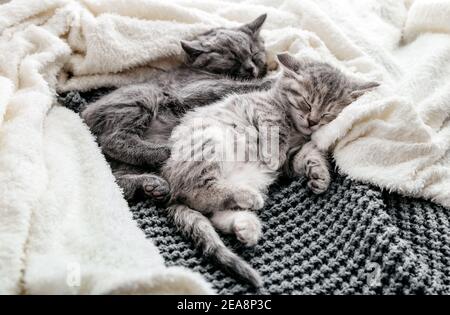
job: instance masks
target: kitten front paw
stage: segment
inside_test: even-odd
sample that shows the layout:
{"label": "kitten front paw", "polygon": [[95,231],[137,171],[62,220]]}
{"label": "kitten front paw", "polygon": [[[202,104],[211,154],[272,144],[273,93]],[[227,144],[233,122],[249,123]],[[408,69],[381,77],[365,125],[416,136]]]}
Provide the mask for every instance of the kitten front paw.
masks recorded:
{"label": "kitten front paw", "polygon": [[249,189],[244,189],[246,188],[238,190],[234,193],[234,194],[233,198],[235,203],[238,208],[243,209],[258,210],[264,207],[264,199],[263,195],[259,192],[255,190]]}
{"label": "kitten front paw", "polygon": [[267,166],[270,170],[276,171],[280,169],[284,164],[287,156],[279,154],[281,155],[270,156],[261,158],[263,159],[262,160]]}
{"label": "kitten front paw", "polygon": [[159,166],[165,162],[170,157],[171,153],[171,148],[168,146],[163,146],[153,151],[152,151],[146,159],[146,164],[152,167]]}
{"label": "kitten front paw", "polygon": [[262,234],[262,227],[260,222],[258,218],[254,213],[248,212],[242,212],[234,221],[233,230],[236,236],[239,241],[247,246],[252,246],[256,245]]}
{"label": "kitten front paw", "polygon": [[149,176],[149,177],[145,179],[142,185],[145,194],[157,200],[158,201],[162,201],[164,200],[169,196],[170,190],[169,184],[165,180],[160,177],[156,176]]}
{"label": "kitten front paw", "polygon": [[261,89],[263,90],[267,90],[271,89],[274,85],[276,80],[274,78],[271,78],[264,80],[261,85]]}
{"label": "kitten front paw", "polygon": [[313,193],[318,194],[324,193],[328,189],[330,182],[330,176],[327,164],[321,162],[317,160],[308,160],[306,167],[306,175],[309,179],[307,186],[311,189]]}
{"label": "kitten front paw", "polygon": [[158,162],[161,163],[165,162],[170,157],[171,153],[171,148],[169,146],[165,146],[159,151],[158,158]]}

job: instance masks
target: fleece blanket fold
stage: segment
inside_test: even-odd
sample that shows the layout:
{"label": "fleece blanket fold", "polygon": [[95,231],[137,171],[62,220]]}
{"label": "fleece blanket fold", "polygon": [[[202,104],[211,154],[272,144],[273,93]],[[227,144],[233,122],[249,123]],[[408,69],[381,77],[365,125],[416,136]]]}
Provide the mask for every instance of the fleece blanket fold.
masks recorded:
{"label": "fleece blanket fold", "polygon": [[189,39],[211,27],[239,25],[263,13],[269,14],[262,35],[267,43],[270,70],[276,70],[275,54],[286,50],[299,57],[307,56],[331,62],[348,74],[382,83],[379,89],[361,98],[345,110],[338,118],[315,134],[313,140],[324,149],[333,149],[333,156],[340,171],[356,179],[407,195],[427,198],[450,208],[450,165],[450,2],[443,0],[340,0],[283,0],[214,1],[198,0],[157,1],[153,0],[14,0],[0,7],[0,215],[0,293],[211,293],[211,289],[201,276],[180,268],[166,268],[156,248],[135,225],[107,164],[85,126],[76,115],[56,104],[56,91],[85,90],[105,86],[116,86],[143,81],[151,75],[154,67],[171,68],[181,61],[180,39]]}
{"label": "fleece blanket fold", "polygon": [[82,123],[77,115],[64,108],[55,106],[55,92],[56,76],[73,52],[74,48],[69,46],[65,38],[73,20],[67,16],[72,3],[65,1],[15,1],[0,7],[0,214],[0,294],[121,294],[125,293],[140,294],[160,293],[181,294],[208,294],[213,292],[209,285],[200,275],[180,267],[165,267],[164,261],[156,247],[137,226],[104,158],[86,126]]}

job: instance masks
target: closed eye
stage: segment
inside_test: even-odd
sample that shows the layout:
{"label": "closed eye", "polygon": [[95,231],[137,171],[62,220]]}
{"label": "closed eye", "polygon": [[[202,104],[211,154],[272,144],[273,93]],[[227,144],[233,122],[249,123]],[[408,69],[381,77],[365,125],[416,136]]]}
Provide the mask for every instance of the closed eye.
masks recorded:
{"label": "closed eye", "polygon": [[240,66],[242,64],[241,60],[243,60],[234,54],[234,56],[230,58],[231,61],[235,63],[235,65]]}
{"label": "closed eye", "polygon": [[335,118],[335,115],[330,113],[326,113],[322,114],[321,118]]}
{"label": "closed eye", "polygon": [[259,58],[260,52],[257,52],[252,54],[252,59],[256,59],[258,56]]}
{"label": "closed eye", "polygon": [[303,100],[305,104],[306,104],[309,111],[311,111],[312,107],[310,103],[308,101],[307,102],[305,98],[304,100]]}
{"label": "closed eye", "polygon": [[252,56],[252,61],[257,65],[264,65],[264,60],[261,55],[261,53],[257,53]]}
{"label": "closed eye", "polygon": [[[240,63],[240,59],[238,55],[234,52],[232,51],[227,52],[232,55],[228,57],[228,59],[234,62]],[[224,56],[228,53],[225,52],[221,52],[221,55]]]}

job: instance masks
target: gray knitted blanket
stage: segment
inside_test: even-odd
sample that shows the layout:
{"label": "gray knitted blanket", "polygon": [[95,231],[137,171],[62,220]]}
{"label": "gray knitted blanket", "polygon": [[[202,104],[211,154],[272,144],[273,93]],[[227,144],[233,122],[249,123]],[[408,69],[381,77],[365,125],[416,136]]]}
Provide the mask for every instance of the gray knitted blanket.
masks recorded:
{"label": "gray knitted blanket", "polygon": [[[403,197],[382,191],[370,185],[355,182],[335,173],[330,188],[324,195],[316,196],[306,188],[305,179],[280,183],[273,186],[266,207],[258,213],[263,222],[264,236],[254,248],[245,248],[231,237],[224,236],[225,242],[260,272],[264,279],[264,286],[258,291],[223,273],[172,226],[164,214],[164,210],[153,205],[148,201],[131,204],[131,210],[137,223],[159,248],[168,265],[181,265],[192,269],[204,275],[220,294],[437,294],[450,294],[450,211],[431,202]],[[86,96],[75,93],[71,93],[60,100],[69,108],[75,108],[86,101]]]}

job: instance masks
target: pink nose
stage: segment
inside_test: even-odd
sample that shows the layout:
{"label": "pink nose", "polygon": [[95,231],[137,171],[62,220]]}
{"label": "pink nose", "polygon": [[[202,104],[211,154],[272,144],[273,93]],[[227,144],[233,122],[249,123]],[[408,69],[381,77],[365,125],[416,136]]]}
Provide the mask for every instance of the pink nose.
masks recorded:
{"label": "pink nose", "polygon": [[308,117],[307,120],[309,126],[313,126],[318,124],[318,121],[316,120],[314,120],[310,117]]}

